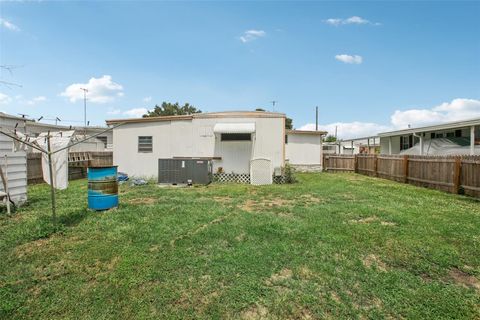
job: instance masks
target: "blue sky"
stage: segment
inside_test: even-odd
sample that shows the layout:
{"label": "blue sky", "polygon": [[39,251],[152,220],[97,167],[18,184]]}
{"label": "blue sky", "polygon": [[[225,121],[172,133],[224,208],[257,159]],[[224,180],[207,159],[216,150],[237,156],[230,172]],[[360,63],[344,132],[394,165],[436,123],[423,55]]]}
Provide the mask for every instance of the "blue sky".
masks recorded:
{"label": "blue sky", "polygon": [[278,100],[276,109],[293,118],[295,127],[310,128],[315,121],[315,105],[319,106],[321,127],[330,130],[336,125],[342,137],[371,134],[387,129],[480,116],[480,2],[426,2],[83,2],[1,2],[0,41],[0,65],[17,66],[10,71],[1,69],[0,80],[19,84],[23,87],[0,85],[0,110],[11,114],[25,113],[33,117],[60,118],[66,123],[80,124],[83,119],[83,103],[79,87],[89,87],[88,119],[92,124],[103,125],[105,119],[134,116],[162,101],[189,102],[204,111],[249,110],[259,107],[271,110],[270,100]]}

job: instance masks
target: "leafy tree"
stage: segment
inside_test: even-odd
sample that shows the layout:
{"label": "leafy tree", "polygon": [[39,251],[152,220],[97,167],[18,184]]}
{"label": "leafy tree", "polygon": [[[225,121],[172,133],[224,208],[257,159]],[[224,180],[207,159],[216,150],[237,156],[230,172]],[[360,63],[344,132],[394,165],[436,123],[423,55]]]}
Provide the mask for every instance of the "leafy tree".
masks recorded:
{"label": "leafy tree", "polygon": [[286,129],[291,130],[293,129],[293,120],[290,118],[286,117],[285,123],[285,127]]}
{"label": "leafy tree", "polygon": [[188,103],[186,103],[182,106],[177,102],[173,104],[168,102],[163,102],[160,106],[156,105],[152,110],[143,115],[144,118],[149,117],[163,116],[180,115],[188,115],[196,113],[201,113],[202,111],[196,108]]}
{"label": "leafy tree", "polygon": [[336,142],[337,140],[338,139],[334,136],[332,135],[328,135],[324,138],[324,142]]}
{"label": "leafy tree", "polygon": [[258,111],[265,112],[266,110],[262,108],[256,108],[255,111]]}

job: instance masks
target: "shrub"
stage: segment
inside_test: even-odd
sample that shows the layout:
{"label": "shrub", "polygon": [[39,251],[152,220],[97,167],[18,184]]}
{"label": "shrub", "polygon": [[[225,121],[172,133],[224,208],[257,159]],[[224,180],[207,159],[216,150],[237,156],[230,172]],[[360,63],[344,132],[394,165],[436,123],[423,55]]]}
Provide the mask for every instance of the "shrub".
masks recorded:
{"label": "shrub", "polygon": [[285,183],[293,183],[297,182],[297,180],[295,174],[295,170],[290,164],[286,163],[284,169]]}

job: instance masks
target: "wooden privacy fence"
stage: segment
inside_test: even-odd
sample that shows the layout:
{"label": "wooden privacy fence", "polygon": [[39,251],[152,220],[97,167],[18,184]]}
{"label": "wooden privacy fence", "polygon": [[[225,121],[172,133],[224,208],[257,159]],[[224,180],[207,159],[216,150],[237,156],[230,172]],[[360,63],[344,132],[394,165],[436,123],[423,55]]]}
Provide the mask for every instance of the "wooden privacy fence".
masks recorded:
{"label": "wooden privacy fence", "polygon": [[359,154],[357,155],[326,155],[324,158],[324,166],[327,171],[348,171],[366,175],[373,176],[430,188],[437,189],[449,192],[470,195],[476,197],[480,197],[480,156],[442,156],[384,155]]}
{"label": "wooden privacy fence", "polygon": [[[86,177],[88,166],[107,166],[113,164],[113,157],[112,152],[91,151],[93,152],[70,152],[69,155],[69,171],[68,169],[69,180],[81,179]],[[27,184],[43,183],[42,163],[41,159],[42,155],[41,153],[29,153],[27,156]]]}

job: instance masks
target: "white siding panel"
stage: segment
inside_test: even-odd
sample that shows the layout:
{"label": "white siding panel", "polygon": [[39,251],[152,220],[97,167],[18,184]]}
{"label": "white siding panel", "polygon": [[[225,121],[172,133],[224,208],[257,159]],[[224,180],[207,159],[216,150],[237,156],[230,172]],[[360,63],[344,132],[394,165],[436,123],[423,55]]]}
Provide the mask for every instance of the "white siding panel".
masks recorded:
{"label": "white siding panel", "polygon": [[286,145],[286,157],[290,164],[297,165],[317,165],[321,164],[321,136],[317,135],[297,134],[288,134],[288,142]]}
{"label": "white siding panel", "polygon": [[[19,205],[27,200],[27,159],[26,152],[22,151],[18,152],[13,152],[13,140],[5,135],[0,134],[0,164],[2,168],[7,175],[9,191],[12,197],[12,200]],[[0,125],[1,129],[8,132],[9,131],[14,130],[16,125],[19,132],[24,132],[24,121],[20,119],[14,119],[2,116],[0,116]],[[6,173],[5,170],[5,154],[7,157],[8,169]],[[3,190],[3,183],[0,183],[0,190]]]}

